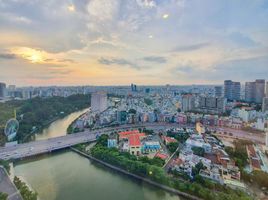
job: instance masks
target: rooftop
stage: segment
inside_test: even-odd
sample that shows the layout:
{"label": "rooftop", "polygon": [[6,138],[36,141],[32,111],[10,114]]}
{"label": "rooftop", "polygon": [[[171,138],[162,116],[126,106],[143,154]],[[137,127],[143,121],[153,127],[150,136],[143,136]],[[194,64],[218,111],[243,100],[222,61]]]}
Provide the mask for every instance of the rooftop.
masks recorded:
{"label": "rooftop", "polygon": [[129,138],[129,146],[140,146],[141,144],[140,139],[140,135],[138,134],[132,134],[134,135],[130,135]]}

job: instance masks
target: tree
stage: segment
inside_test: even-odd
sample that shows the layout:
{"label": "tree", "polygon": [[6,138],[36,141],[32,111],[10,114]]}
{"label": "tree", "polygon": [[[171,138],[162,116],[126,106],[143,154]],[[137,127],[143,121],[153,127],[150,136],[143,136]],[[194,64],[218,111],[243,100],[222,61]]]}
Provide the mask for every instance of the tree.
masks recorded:
{"label": "tree", "polygon": [[178,142],[172,142],[168,144],[167,145],[168,150],[172,153],[174,153],[178,147]]}
{"label": "tree", "polygon": [[203,148],[201,147],[192,147],[192,150],[194,154],[199,156],[203,157],[205,152]]}
{"label": "tree", "polygon": [[0,200],[7,200],[8,196],[8,194],[0,192]]}
{"label": "tree", "polygon": [[128,113],[135,114],[136,114],[136,110],[131,108],[132,109],[129,109]]}

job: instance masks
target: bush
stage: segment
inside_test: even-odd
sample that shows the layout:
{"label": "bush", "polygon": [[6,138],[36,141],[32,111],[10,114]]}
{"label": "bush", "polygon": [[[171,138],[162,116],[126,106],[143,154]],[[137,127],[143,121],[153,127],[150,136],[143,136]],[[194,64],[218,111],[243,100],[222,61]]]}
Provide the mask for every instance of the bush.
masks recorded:
{"label": "bush", "polygon": [[20,180],[16,175],[14,178],[14,183],[17,188],[20,192],[20,193],[23,198],[23,200],[37,200],[37,193],[35,192],[30,191],[26,184]]}

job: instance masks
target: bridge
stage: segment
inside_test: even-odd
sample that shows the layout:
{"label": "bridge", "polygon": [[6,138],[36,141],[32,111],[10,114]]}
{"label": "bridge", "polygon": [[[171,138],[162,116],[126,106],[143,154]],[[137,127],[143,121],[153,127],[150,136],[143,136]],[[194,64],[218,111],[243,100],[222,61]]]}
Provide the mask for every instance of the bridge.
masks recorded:
{"label": "bridge", "polygon": [[66,148],[73,146],[77,144],[88,142],[92,142],[96,141],[96,136],[103,134],[108,134],[115,131],[120,131],[141,128],[146,127],[147,129],[151,129],[156,131],[163,130],[169,128],[174,128],[183,127],[177,124],[159,123],[143,123],[145,124],[131,125],[123,125],[115,127],[109,127],[91,131],[87,130],[83,132],[52,138],[25,143],[7,147],[0,147],[0,159],[5,160],[13,160],[20,159],[50,152]]}

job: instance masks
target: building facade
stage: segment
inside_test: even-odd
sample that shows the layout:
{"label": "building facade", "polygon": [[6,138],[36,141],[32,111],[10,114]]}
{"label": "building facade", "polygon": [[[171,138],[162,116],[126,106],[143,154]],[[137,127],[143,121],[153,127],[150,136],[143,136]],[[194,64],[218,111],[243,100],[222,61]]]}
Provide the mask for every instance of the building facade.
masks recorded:
{"label": "building facade", "polygon": [[231,80],[225,80],[224,83],[224,97],[228,100],[240,100],[241,94],[241,86],[240,82],[234,82]]}
{"label": "building facade", "polygon": [[4,99],[6,94],[6,84],[5,83],[1,83],[0,81],[0,99]]}
{"label": "building facade", "polygon": [[189,94],[185,95],[183,95],[182,98],[182,105],[181,109],[182,108],[181,110],[185,112],[194,110],[195,106],[195,97],[193,95]]}
{"label": "building facade", "polygon": [[94,112],[102,112],[107,109],[108,103],[107,97],[107,93],[105,92],[95,92],[97,93],[92,93],[91,98],[91,110]]}
{"label": "building facade", "polygon": [[222,97],[223,95],[223,90],[222,86],[215,86],[214,91],[215,89],[215,97]]}
{"label": "building facade", "polygon": [[226,99],[221,97],[203,97],[203,96],[199,98],[199,105],[198,109],[203,112],[208,113],[224,113],[225,111],[226,103]]}
{"label": "building facade", "polygon": [[265,96],[265,80],[263,79],[258,79],[254,82],[246,82],[245,87],[245,100],[248,102],[262,103],[263,99]]}
{"label": "building facade", "polygon": [[263,99],[262,106],[262,112],[264,112],[268,111],[268,97],[264,97]]}

